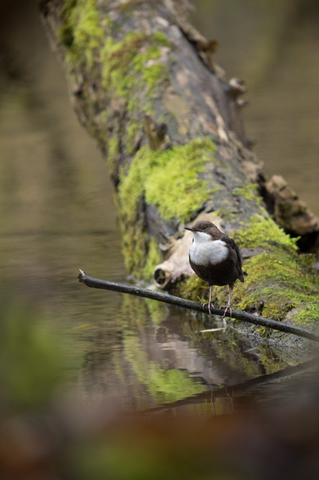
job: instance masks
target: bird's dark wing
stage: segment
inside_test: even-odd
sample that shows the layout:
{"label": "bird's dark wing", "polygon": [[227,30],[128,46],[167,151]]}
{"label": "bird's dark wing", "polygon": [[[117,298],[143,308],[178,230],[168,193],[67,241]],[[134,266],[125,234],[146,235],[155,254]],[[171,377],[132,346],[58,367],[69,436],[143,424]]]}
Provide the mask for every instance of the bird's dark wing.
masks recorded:
{"label": "bird's dark wing", "polygon": [[240,250],[238,246],[233,239],[225,235],[226,236],[221,237],[221,239],[219,240],[223,241],[229,245],[236,253],[238,261],[238,269],[240,274],[245,275],[246,277],[247,273],[242,271],[242,256]]}

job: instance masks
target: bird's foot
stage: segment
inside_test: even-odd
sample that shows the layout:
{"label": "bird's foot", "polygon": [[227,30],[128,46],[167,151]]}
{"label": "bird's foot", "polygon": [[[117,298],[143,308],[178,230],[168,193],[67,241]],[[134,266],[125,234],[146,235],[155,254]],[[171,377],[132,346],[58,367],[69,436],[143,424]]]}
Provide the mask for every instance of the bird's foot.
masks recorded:
{"label": "bird's foot", "polygon": [[212,315],[211,308],[211,306],[214,310],[215,309],[214,305],[211,301],[210,303],[205,303],[204,302],[203,307],[207,307],[206,306],[208,307],[208,311],[210,315]]}
{"label": "bird's foot", "polygon": [[231,309],[229,304],[225,305],[227,306],[221,306],[221,308],[225,308],[224,313],[222,318],[224,319],[227,313],[227,309],[229,313],[229,316],[232,316],[232,309]]}

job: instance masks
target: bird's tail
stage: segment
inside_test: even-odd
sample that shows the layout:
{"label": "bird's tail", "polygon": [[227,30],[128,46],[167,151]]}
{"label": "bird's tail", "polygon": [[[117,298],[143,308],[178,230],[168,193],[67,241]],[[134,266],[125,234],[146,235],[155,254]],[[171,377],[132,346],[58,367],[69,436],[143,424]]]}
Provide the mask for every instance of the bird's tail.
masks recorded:
{"label": "bird's tail", "polygon": [[248,274],[246,272],[242,271],[240,277],[239,275],[239,280],[242,282],[244,282],[244,276],[248,276]]}

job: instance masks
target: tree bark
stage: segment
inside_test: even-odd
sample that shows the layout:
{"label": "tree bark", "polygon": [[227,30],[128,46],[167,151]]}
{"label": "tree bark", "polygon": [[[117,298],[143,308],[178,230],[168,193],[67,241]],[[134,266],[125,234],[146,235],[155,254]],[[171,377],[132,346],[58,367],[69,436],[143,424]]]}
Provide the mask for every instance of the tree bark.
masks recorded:
{"label": "tree bark", "polygon": [[[203,283],[197,279],[184,280],[192,275],[188,260],[191,235],[184,234],[184,224],[203,218],[210,219],[228,234],[233,236],[244,250],[245,268],[249,275],[245,283],[235,287],[234,298],[237,307],[247,310],[263,305],[265,316],[278,320],[297,320],[303,325],[319,317],[318,283],[309,258],[297,254],[296,242],[286,235],[272,220],[260,196],[261,192],[275,211],[275,193],[268,194],[268,186],[262,174],[262,165],[250,151],[241,116],[242,101],[239,97],[246,89],[237,78],[226,82],[221,68],[214,63],[213,54],[218,45],[216,41],[207,41],[187,21],[185,1],[158,0],[154,1],[63,0],[40,0],[41,17],[52,44],[62,59],[69,85],[71,101],[81,123],[97,140],[106,157],[115,190],[115,200],[123,236],[123,249],[128,272],[137,278],[148,281],[152,275],[156,284],[162,288],[178,287],[181,294],[197,300],[203,293]],[[312,229],[316,234],[319,226],[312,218]],[[219,297],[223,298],[224,290],[220,289]]]}

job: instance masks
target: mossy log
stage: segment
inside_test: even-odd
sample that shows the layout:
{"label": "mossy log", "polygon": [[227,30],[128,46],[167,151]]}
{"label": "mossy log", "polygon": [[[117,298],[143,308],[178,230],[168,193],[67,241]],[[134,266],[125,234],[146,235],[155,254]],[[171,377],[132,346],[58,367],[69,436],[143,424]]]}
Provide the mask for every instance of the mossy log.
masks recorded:
{"label": "mossy log", "polygon": [[[210,219],[235,239],[243,250],[248,276],[243,284],[237,282],[233,293],[234,308],[246,310],[263,309],[263,315],[276,320],[291,321],[299,325],[314,323],[319,319],[319,286],[317,274],[312,268],[312,257],[298,253],[297,240],[290,237],[272,220],[269,211],[273,211],[282,220],[276,201],[280,197],[264,178],[260,161],[250,152],[241,117],[242,101],[239,97],[246,89],[237,78],[226,83],[222,69],[215,64],[212,54],[218,46],[216,41],[207,41],[187,21],[184,2],[167,0],[142,1],[74,0],[40,0],[41,17],[52,43],[64,63],[72,103],[81,123],[97,140],[106,157],[115,192],[114,196],[123,237],[123,249],[128,273],[140,280],[150,281],[153,277],[158,286],[164,288],[175,287],[181,295],[196,300],[206,297],[206,285],[191,273],[187,254],[192,237],[183,230],[185,224],[203,218]],[[312,226],[308,230],[303,226],[303,232],[317,241],[319,222],[311,216]],[[217,288],[220,303],[225,300],[226,289]],[[306,217],[310,212],[304,207],[297,213]]]}

